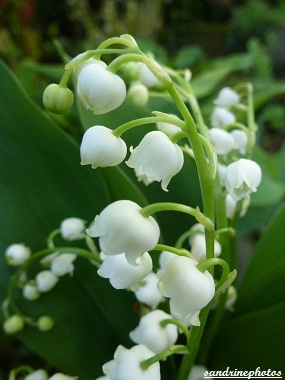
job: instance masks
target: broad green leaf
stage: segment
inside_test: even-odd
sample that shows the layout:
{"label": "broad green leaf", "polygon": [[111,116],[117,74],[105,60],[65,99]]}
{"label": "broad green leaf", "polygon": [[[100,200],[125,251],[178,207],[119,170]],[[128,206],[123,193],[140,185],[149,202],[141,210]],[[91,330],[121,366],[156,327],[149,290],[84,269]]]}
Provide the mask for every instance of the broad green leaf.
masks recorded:
{"label": "broad green leaf", "polygon": [[[6,266],[3,253],[6,247],[13,243],[24,243],[32,248],[33,252],[45,247],[47,235],[60,224],[61,220],[67,217],[76,216],[84,219],[89,223],[111,200],[107,185],[99,172],[80,166],[79,147],[75,142],[53,124],[51,120],[29,100],[19,86],[18,82],[4,64],[0,64],[0,143],[2,156],[0,166],[0,195],[1,203],[0,226],[1,231],[0,246],[2,253],[0,257],[0,291],[1,303],[5,296],[11,269]],[[22,341],[39,355],[62,371],[74,375],[78,375],[87,380],[92,379],[101,374],[101,365],[111,358],[118,343],[128,344],[128,332],[133,326],[137,316],[128,312],[133,308],[133,298],[124,292],[115,291],[108,285],[108,281],[98,277],[94,266],[77,258],[75,276],[62,278],[51,293],[45,295],[38,301],[32,302],[24,301],[19,304],[23,310],[38,317],[43,314],[51,315],[56,321],[55,329],[49,333],[40,333],[31,328],[26,328],[18,335]],[[115,316],[123,310],[127,311],[119,321]]]}
{"label": "broad green leaf", "polygon": [[270,223],[256,247],[253,253],[245,275],[238,292],[238,299],[235,305],[235,312],[228,319],[222,323],[213,343],[211,350],[214,355],[209,355],[209,365],[211,369],[233,366],[239,369],[254,369],[258,366],[268,369],[284,370],[284,363],[285,351],[284,347],[285,331],[284,325],[285,311],[284,295],[285,291],[285,256],[284,252],[285,240],[284,230],[285,218],[285,204],[283,204]]}

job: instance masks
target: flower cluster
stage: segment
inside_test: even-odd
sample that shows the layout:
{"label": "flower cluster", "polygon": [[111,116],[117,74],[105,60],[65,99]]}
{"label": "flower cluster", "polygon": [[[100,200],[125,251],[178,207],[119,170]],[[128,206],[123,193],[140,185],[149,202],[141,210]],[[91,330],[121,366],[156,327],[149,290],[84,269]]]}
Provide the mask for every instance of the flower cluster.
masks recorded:
{"label": "flower cluster", "polygon": [[[201,122],[200,108],[195,104],[195,121],[185,103],[185,98],[191,99],[188,70],[183,74],[165,70],[151,57],[144,55],[130,36],[121,36],[115,43],[119,41],[129,49],[118,57],[107,66],[100,58],[102,52],[110,53],[108,42],[97,54],[84,53],[75,58],[68,64],[60,85],[47,88],[44,94],[44,103],[49,111],[59,113],[66,110],[72,103],[69,91],[63,91],[69,75],[74,74],[76,84],[75,91],[83,106],[97,115],[105,114],[121,106],[126,97],[139,107],[147,103],[150,95],[149,88],[166,91],[177,107],[177,116],[156,111],[153,116],[129,121],[112,129],[103,125],[93,125],[84,133],[80,147],[81,165],[90,165],[94,169],[120,165],[125,160],[126,165],[134,170],[138,180],[147,185],[155,181],[161,183],[161,188],[166,192],[172,178],[181,171],[184,163],[184,154],[189,154],[194,161],[199,175],[203,206],[203,213],[199,208],[171,202],[154,203],[143,207],[131,200],[118,198],[102,210],[86,229],[85,221],[74,217],[63,220],[58,230],[50,235],[47,250],[38,253],[40,262],[47,267],[30,280],[26,276],[18,279],[26,299],[34,301],[43,293],[50,291],[58,282],[60,277],[68,274],[72,276],[76,257],[81,255],[97,266],[97,274],[108,281],[116,289],[127,289],[132,291],[140,307],[140,322],[129,334],[135,345],[129,349],[119,345],[114,354],[114,358],[103,365],[103,379],[112,380],[160,380],[160,361],[175,353],[190,354],[197,351],[193,348],[201,337],[198,331],[201,325],[205,326],[208,313],[200,313],[205,307],[208,311],[220,302],[219,294],[228,290],[228,295],[222,299],[222,307],[232,310],[236,297],[235,288],[231,286],[236,274],[234,270],[229,274],[229,266],[223,257],[222,234],[230,231],[228,220],[245,211],[251,194],[256,192],[261,180],[261,170],[258,164],[249,158],[254,140],[255,125],[249,117],[247,126],[240,121],[233,111],[238,108],[249,113],[253,112],[250,105],[242,104],[242,97],[239,92],[227,87],[222,89],[215,100],[209,128]],[[195,222],[177,237],[177,242],[171,245],[161,244],[162,236],[157,217],[151,216],[160,211],[175,211],[185,213],[195,218]],[[23,269],[37,255],[31,255],[31,250],[22,244],[14,244],[6,249],[7,262],[14,266],[23,265]],[[130,129],[151,123],[156,129],[145,134],[138,146],[129,148],[131,154],[126,161],[128,147],[121,136]],[[8,333],[16,333],[24,327],[25,319],[22,315],[14,314],[5,319],[4,330]],[[53,240],[58,233],[67,242],[84,239],[88,249],[56,247]],[[53,323],[45,316],[36,321],[40,330],[48,330]],[[180,332],[185,334],[186,345],[176,345]],[[212,268],[220,264],[223,273],[219,277]],[[222,207],[215,210],[217,190]],[[154,251],[160,251],[158,262],[153,260]],[[179,139],[188,139],[189,146],[180,144]],[[65,379],[55,374],[51,379]],[[221,229],[215,231],[215,226],[223,224]],[[163,301],[164,311],[158,308]],[[243,207],[237,207],[240,200]]]}

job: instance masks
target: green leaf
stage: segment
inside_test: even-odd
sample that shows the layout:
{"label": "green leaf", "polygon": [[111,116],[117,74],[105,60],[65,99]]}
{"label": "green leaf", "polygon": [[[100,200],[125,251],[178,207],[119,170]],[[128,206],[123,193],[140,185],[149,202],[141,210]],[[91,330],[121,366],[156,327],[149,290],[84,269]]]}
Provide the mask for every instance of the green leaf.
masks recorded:
{"label": "green leaf", "polygon": [[208,66],[207,66],[205,71],[200,74],[195,76],[192,80],[192,84],[195,95],[199,98],[204,97],[212,93],[215,89],[229,74],[240,71],[248,69],[253,66],[253,61],[249,54],[239,54],[217,59]]}
{"label": "green leaf", "polygon": [[241,370],[251,370],[259,366],[265,369],[284,370],[284,347],[285,331],[284,327],[285,313],[285,304],[284,300],[285,288],[285,257],[284,253],[285,239],[284,231],[285,217],[285,204],[283,204],[267,228],[255,249],[238,292],[238,298],[235,308],[235,312],[222,323],[211,348],[214,355],[209,355],[209,368],[220,369],[232,366]]}
{"label": "green leaf", "polygon": [[[0,185],[1,210],[0,217],[0,246],[2,253],[11,243],[24,243],[32,248],[33,252],[44,247],[46,239],[51,230],[58,228],[61,220],[67,217],[76,216],[89,222],[110,202],[111,196],[106,183],[99,172],[80,165],[79,147],[72,139],[54,125],[51,120],[30,101],[21,89],[17,80],[2,62],[0,68],[0,143],[2,155],[0,165],[1,180]],[[74,277],[62,278],[53,290],[49,294],[45,294],[39,301],[31,302],[18,298],[20,307],[25,312],[36,317],[47,314],[55,318],[55,328],[51,332],[41,333],[33,328],[25,328],[18,336],[26,345],[58,369],[71,375],[77,375],[87,380],[100,376],[102,364],[111,358],[118,343],[129,344],[128,333],[135,323],[137,315],[128,312],[133,309],[133,297],[125,292],[119,292],[112,289],[107,280],[98,277],[94,266],[77,258],[75,265],[76,269]],[[2,302],[5,296],[10,272],[2,254],[0,258],[0,297]],[[120,312],[123,318],[118,321],[116,316]]]}

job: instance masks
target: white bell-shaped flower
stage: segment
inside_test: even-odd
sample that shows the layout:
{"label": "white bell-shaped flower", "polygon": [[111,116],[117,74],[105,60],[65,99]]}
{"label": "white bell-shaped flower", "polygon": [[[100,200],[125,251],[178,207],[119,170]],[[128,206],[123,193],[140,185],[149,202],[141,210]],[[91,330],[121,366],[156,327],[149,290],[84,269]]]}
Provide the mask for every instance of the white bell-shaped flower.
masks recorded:
{"label": "white bell-shaped flower", "polygon": [[78,257],[74,254],[68,253],[62,253],[58,255],[52,260],[50,269],[55,275],[59,277],[68,274],[72,275],[74,270],[74,268],[73,261]]}
{"label": "white bell-shaped flower", "polygon": [[159,304],[165,300],[161,293],[159,291],[157,287],[158,283],[158,279],[156,274],[152,271],[150,274],[143,279],[143,283],[139,289],[135,292],[135,296],[139,302],[140,302],[147,305],[153,309],[156,309]]}
{"label": "white bell-shaped flower", "polygon": [[76,380],[79,378],[77,377],[69,376],[62,373],[57,373],[55,374],[48,379],[51,380]]}
{"label": "white bell-shaped flower", "polygon": [[141,318],[138,326],[134,330],[130,332],[130,337],[132,341],[138,344],[143,344],[149,349],[156,354],[168,349],[175,343],[178,337],[178,329],[176,325],[169,323],[163,326],[161,323],[164,320],[168,319],[172,319],[172,316],[161,310],[157,309],[150,312],[145,315]]}
{"label": "white bell-shaped flower", "polygon": [[82,68],[78,70],[77,87],[77,93],[80,99],[87,110],[91,110],[94,114],[98,115],[107,113],[117,108],[122,104],[126,97],[126,87],[124,81],[117,75],[109,71],[104,63],[100,61],[94,63],[94,59],[91,63],[85,64]]}
{"label": "white bell-shaped flower", "polygon": [[130,349],[127,349],[121,345],[117,347],[117,348],[114,354],[114,359],[104,364],[102,368],[104,373],[112,380],[161,380],[159,361],[155,363],[146,369],[142,369],[140,363],[145,360],[153,356],[155,354],[143,345],[138,345],[134,346]]}
{"label": "white bell-shaped flower", "polygon": [[[189,242],[191,246],[191,253],[198,262],[204,261],[206,258],[206,244],[205,235],[201,233],[197,233],[190,237]],[[221,245],[220,244],[217,240],[214,240],[214,255],[215,257],[219,257],[221,253],[222,249]]]}
{"label": "white bell-shaped flower", "polygon": [[214,147],[218,155],[223,155],[227,154],[233,149],[234,145],[233,137],[232,137],[230,133],[220,128],[213,128],[209,130],[209,136],[210,140]]}
{"label": "white bell-shaped flower", "polygon": [[52,272],[49,270],[43,270],[36,275],[36,284],[39,291],[44,293],[49,291],[55,286],[58,281],[58,277]]}
{"label": "white bell-shaped flower", "polygon": [[[156,128],[160,131],[164,133],[168,136],[172,136],[174,134],[181,131],[181,128],[173,124],[172,124],[165,122],[157,122],[156,124]],[[174,117],[178,118],[179,117],[173,114],[170,114],[168,115]]]}
{"label": "white bell-shaped flower", "polygon": [[226,215],[228,219],[232,219],[234,218],[237,204],[237,202],[233,200],[232,196],[229,194],[227,194],[225,199],[226,211]]}
{"label": "white bell-shaped flower", "polygon": [[237,161],[232,163],[226,168],[225,179],[225,186],[228,192],[232,197],[235,202],[241,199],[249,198],[251,193],[256,192],[257,188],[261,181],[262,175],[261,169],[259,165],[254,161],[247,159],[240,159]]}
{"label": "white bell-shaped flower", "polygon": [[159,256],[159,267],[161,271],[164,271],[169,262],[176,257],[177,257],[177,255],[171,252],[166,251],[162,251]]}
{"label": "white bell-shaped flower", "polygon": [[125,254],[121,254],[113,256],[106,256],[101,254],[101,258],[103,258],[103,262],[101,266],[97,272],[100,276],[104,278],[108,278],[112,286],[116,289],[125,289],[129,288],[134,291],[138,289],[139,287],[138,283],[150,273],[152,269],[152,261],[151,257],[147,251],[137,259],[137,265],[135,266],[130,264],[127,260]]}
{"label": "white bell-shaped flower", "polygon": [[113,134],[112,130],[106,127],[97,125],[88,129],[84,134],[80,148],[81,161],[81,165],[86,165],[91,164],[93,169],[100,167],[114,166],[119,165],[123,161],[126,156],[127,152],[127,147],[125,143],[121,138],[117,137]]}
{"label": "white bell-shaped flower", "polygon": [[5,256],[8,264],[12,266],[19,266],[29,259],[31,255],[31,251],[29,247],[28,247],[23,244],[11,244],[5,251]]}
{"label": "white bell-shaped flower", "polygon": [[37,300],[40,296],[40,292],[36,284],[31,282],[24,284],[22,291],[23,296],[25,299],[33,301],[33,300]]}
{"label": "white bell-shaped flower", "polygon": [[31,373],[24,377],[24,380],[48,380],[49,378],[48,374],[47,373],[44,369],[39,369]]}
{"label": "white bell-shaped flower", "polygon": [[163,132],[157,131],[153,131],[146,134],[138,146],[132,150],[130,158],[126,163],[130,168],[140,168],[149,180],[161,182],[161,186],[163,190],[167,191],[167,187],[172,177],[180,171],[183,165],[184,161],[183,153],[178,145],[170,141],[170,140]]}
{"label": "white bell-shaped flower", "polygon": [[215,105],[220,107],[229,108],[234,105],[238,104],[240,100],[240,98],[239,94],[235,91],[228,87],[224,87],[219,93],[218,96],[214,101],[214,103]]}
{"label": "white bell-shaped flower", "polygon": [[246,133],[243,131],[239,129],[235,129],[230,132],[230,134],[233,139],[233,149],[239,151],[241,154],[245,154],[248,142],[248,138]]}
{"label": "white bell-shaped flower", "polygon": [[85,225],[85,221],[79,218],[75,217],[71,217],[63,220],[62,221],[60,225],[60,229],[62,237],[66,240],[71,241],[84,239],[85,235],[86,237],[85,231],[86,227]]}
{"label": "white bell-shaped flower", "polygon": [[203,273],[196,268],[197,261],[187,257],[179,256],[171,260],[162,275],[158,284],[159,290],[163,296],[170,298],[170,309],[173,316],[179,320],[189,316],[189,322],[193,325],[200,326],[199,315],[200,310],[206,306],[212,299],[215,293],[215,288],[214,279],[208,271],[203,272]]}
{"label": "white bell-shaped flower", "polygon": [[144,253],[154,248],[158,241],[160,232],[158,225],[154,218],[150,216],[146,217],[140,213],[141,207],[134,202],[127,200],[119,200],[109,205],[96,217],[94,222],[86,232],[92,237],[99,237],[99,242],[101,249],[105,255],[115,255],[125,253],[128,262],[132,265],[137,265],[137,259]]}
{"label": "white bell-shaped flower", "polygon": [[215,107],[211,115],[211,123],[212,127],[217,128],[223,128],[230,124],[234,123],[236,119],[234,114],[228,110],[222,107]]}

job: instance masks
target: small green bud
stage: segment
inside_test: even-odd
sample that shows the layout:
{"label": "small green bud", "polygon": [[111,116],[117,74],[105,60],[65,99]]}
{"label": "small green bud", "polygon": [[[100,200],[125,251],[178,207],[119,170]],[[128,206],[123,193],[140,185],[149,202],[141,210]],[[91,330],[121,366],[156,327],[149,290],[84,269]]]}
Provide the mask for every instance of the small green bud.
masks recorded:
{"label": "small green bud", "polygon": [[24,326],[24,320],[22,316],[15,314],[8,318],[3,324],[3,330],[8,334],[14,334],[22,330]]}
{"label": "small green bud", "polygon": [[37,326],[39,330],[44,332],[47,331],[48,331],[53,328],[54,324],[54,319],[49,316],[43,316],[39,318],[37,322]]}
{"label": "small green bud", "polygon": [[55,114],[60,114],[65,112],[71,108],[73,104],[74,100],[74,96],[72,91],[68,87],[63,87],[57,84],[50,84],[45,90],[43,94],[43,103],[47,110]]}
{"label": "small green bud", "polygon": [[143,84],[139,82],[137,83],[135,83],[130,86],[128,92],[128,98],[135,106],[142,107],[146,105],[147,105],[149,97],[149,92],[147,87]]}

